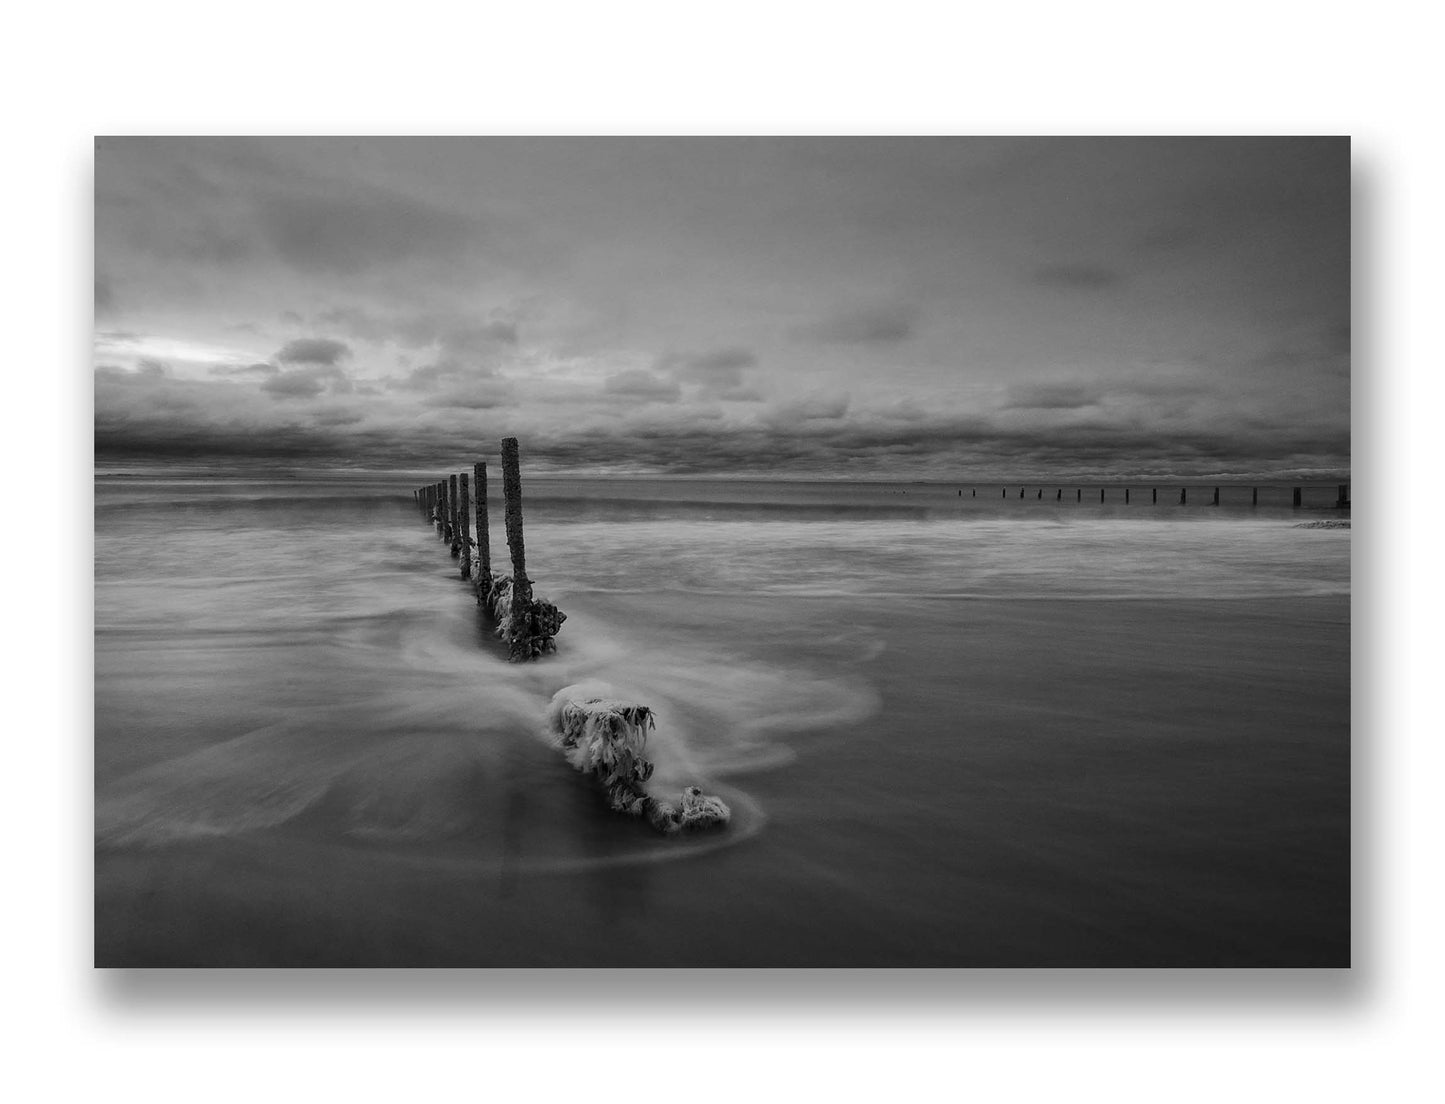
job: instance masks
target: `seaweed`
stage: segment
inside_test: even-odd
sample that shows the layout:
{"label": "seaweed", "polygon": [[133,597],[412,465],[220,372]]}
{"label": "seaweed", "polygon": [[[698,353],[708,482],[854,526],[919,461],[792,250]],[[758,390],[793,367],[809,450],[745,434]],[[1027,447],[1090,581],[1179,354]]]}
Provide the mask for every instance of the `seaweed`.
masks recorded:
{"label": "seaweed", "polygon": [[508,643],[511,661],[532,659],[556,651],[555,639],[567,616],[553,604],[535,597],[530,600],[520,621],[515,617],[512,593],[513,582],[510,576],[497,576],[492,579],[484,598],[482,584],[477,587],[477,601],[488,609],[497,623],[496,636]]}
{"label": "seaweed", "polygon": [[654,764],[643,755],[648,733],[656,728],[655,715],[647,705],[597,697],[573,699],[565,689],[555,696],[547,714],[550,728],[559,741],[567,760],[575,769],[599,780],[611,810],[633,816],[645,816],[653,828],[666,834],[728,824],[731,811],[719,797],[703,794],[698,786],[686,787],[677,806],[654,797],[643,788],[654,772]]}

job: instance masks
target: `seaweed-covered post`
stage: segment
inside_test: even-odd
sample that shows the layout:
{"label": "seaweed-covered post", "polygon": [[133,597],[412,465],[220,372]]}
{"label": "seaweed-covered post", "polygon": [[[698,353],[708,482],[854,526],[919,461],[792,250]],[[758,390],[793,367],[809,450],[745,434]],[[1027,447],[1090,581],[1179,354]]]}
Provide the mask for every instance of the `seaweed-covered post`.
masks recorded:
{"label": "seaweed-covered post", "polygon": [[1302,504],[1302,487],[1293,487],[1293,497],[1292,506],[1295,508],[1300,508]]}
{"label": "seaweed-covered post", "polygon": [[459,474],[459,500],[460,575],[463,580],[470,580],[472,563],[470,534],[471,530],[469,500],[469,476],[464,472]]}
{"label": "seaweed-covered post", "polygon": [[489,526],[487,500],[487,480],[486,463],[477,461],[474,465],[474,488],[476,507],[476,524],[478,555],[478,568],[474,576],[478,582],[480,595],[488,596],[492,585],[489,539]]}
{"label": "seaweed-covered post", "polygon": [[[501,441],[504,503],[504,523],[512,566],[511,604],[513,625],[519,630],[526,625],[532,597],[531,582],[526,575],[520,478],[519,445],[517,438],[509,437]],[[514,637],[514,655],[517,641]],[[519,637],[526,634],[519,631]]]}

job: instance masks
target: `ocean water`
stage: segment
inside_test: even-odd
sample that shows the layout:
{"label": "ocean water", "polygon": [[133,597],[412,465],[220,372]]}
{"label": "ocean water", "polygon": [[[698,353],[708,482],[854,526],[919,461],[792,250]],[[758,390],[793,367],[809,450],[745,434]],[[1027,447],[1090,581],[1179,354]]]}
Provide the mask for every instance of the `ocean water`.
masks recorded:
{"label": "ocean water", "polygon": [[[1289,487],[1223,488],[1218,508],[1204,486],[1160,491],[1058,487],[529,478],[524,486],[529,575],[568,615],[555,657],[509,665],[446,550],[409,499],[416,478],[229,479],[98,476],[96,486],[96,946],[100,964],[677,965],[1346,964],[1349,938],[1349,530],[1298,528],[1298,522],[1333,517],[1334,486],[1309,488],[1303,510],[1291,510]],[[655,708],[653,791],[670,797],[694,782],[731,805],[727,830],[666,839],[611,813],[550,744],[542,720],[553,692],[593,680]],[[506,564],[496,487],[490,506],[494,563]]]}

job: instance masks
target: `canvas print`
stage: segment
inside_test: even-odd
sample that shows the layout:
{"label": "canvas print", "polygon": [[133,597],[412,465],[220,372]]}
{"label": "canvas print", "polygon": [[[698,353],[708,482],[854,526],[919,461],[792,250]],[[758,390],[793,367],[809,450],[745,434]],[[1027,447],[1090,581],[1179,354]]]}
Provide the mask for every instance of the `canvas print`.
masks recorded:
{"label": "canvas print", "polygon": [[1350,963],[1350,141],[1344,137],[223,137],[130,137],[95,141],[94,500],[94,963],[101,967],[1347,967]]}

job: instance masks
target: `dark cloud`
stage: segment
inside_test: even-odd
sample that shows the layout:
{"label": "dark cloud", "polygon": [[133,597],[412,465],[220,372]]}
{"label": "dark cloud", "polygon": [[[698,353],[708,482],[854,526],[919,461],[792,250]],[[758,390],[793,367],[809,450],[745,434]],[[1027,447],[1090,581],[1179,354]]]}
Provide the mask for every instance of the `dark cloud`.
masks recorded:
{"label": "dark cloud", "polygon": [[847,413],[851,396],[845,395],[819,395],[780,404],[768,412],[767,418],[771,423],[784,425],[813,421],[835,421],[843,418]]}
{"label": "dark cloud", "polygon": [[890,344],[904,341],[913,334],[917,317],[916,308],[901,304],[893,304],[843,310],[802,328],[798,332],[799,336],[819,342],[849,344]]}
{"label": "dark cloud", "polygon": [[708,375],[732,373],[757,365],[757,357],[752,351],[741,347],[728,347],[687,357],[684,362],[687,369],[696,374]]}
{"label": "dark cloud", "polygon": [[[1349,433],[1347,411],[1328,427],[1218,413],[1209,426],[1093,416],[1084,421],[1059,424],[1005,422],[988,416],[921,412],[910,406],[854,411],[838,397],[820,397],[773,411],[772,416],[740,423],[675,405],[646,404],[608,421],[568,420],[549,430],[525,421],[512,430],[524,437],[529,459],[552,469],[593,470],[598,466],[676,474],[726,473],[817,475],[879,475],[914,469],[944,479],[1092,477],[1184,478],[1228,471],[1348,471]],[[461,413],[507,406],[505,380],[475,380],[472,394],[438,392],[427,399],[438,418],[421,432],[415,422],[371,424],[347,406],[303,403],[253,404],[229,382],[200,383],[101,368],[96,373],[96,447],[98,457],[272,458],[400,466],[476,448],[478,429],[472,419],[441,417],[449,407]]]}
{"label": "dark cloud", "polygon": [[478,380],[494,378],[495,372],[486,366],[466,365],[456,360],[445,359],[410,370],[406,376],[399,379],[390,378],[385,385],[392,390],[424,392],[432,392],[440,389]]}
{"label": "dark cloud", "polygon": [[1101,400],[1101,386],[1097,383],[1037,383],[1012,386],[1008,390],[1008,397],[1004,405],[1004,409],[1041,409],[1045,410],[1078,409],[1098,404]]}
{"label": "dark cloud", "polygon": [[473,410],[490,410],[516,405],[515,389],[508,381],[492,378],[475,378],[453,384],[427,397],[423,402],[428,407],[444,409]]}
{"label": "dark cloud", "polygon": [[1088,291],[1102,290],[1120,283],[1123,277],[1120,273],[1108,267],[1083,264],[1062,264],[1042,267],[1034,270],[1031,276],[1032,282],[1047,287]]}
{"label": "dark cloud", "polygon": [[260,230],[285,261],[305,273],[346,276],[419,256],[440,258],[456,254],[477,238],[477,227],[469,217],[431,205],[419,199],[370,188],[355,194],[301,194],[278,191],[263,197],[258,204]]}
{"label": "dark cloud", "polygon": [[260,385],[261,389],[276,399],[312,399],[324,393],[344,393],[351,390],[351,383],[343,370],[333,364],[312,363],[300,368],[282,371],[265,379]]}
{"label": "dark cloud", "polygon": [[334,365],[351,355],[351,350],[344,342],[327,338],[299,338],[289,342],[275,353],[275,359],[282,363],[298,363],[322,365]]}
{"label": "dark cloud", "polygon": [[606,377],[603,387],[605,393],[612,396],[645,402],[675,403],[681,398],[681,387],[675,379],[669,379],[642,369],[630,369]]}
{"label": "dark cloud", "polygon": [[759,358],[750,350],[736,345],[698,353],[685,354],[673,353],[659,358],[656,367],[680,383],[697,385],[703,398],[745,402],[762,401],[762,396],[756,389],[745,385],[745,372],[757,366]]}

